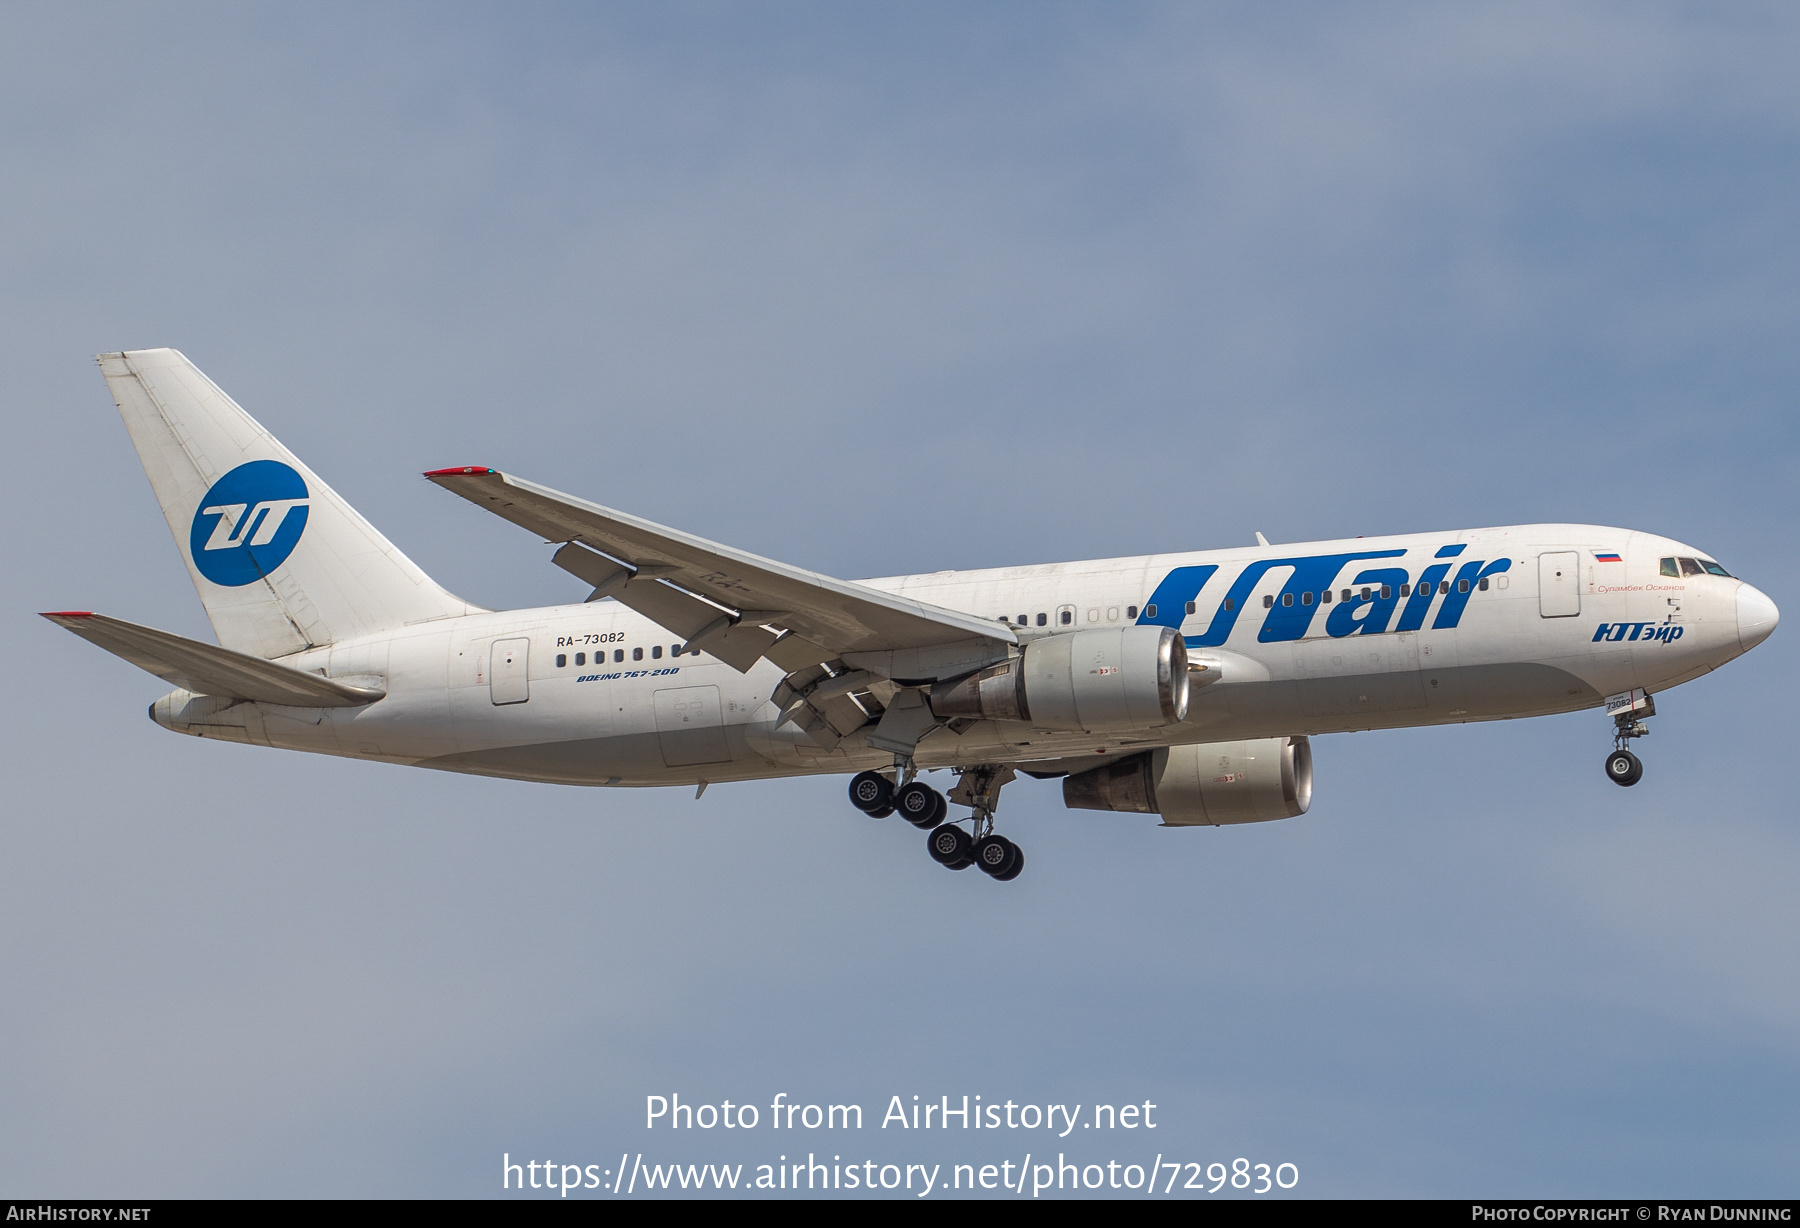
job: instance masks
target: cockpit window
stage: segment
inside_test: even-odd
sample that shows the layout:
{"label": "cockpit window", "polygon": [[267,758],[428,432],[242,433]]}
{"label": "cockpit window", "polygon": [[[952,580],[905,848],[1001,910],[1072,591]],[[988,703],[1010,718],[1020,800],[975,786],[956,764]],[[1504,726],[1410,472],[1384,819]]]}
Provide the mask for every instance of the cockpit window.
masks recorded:
{"label": "cockpit window", "polygon": [[1679,577],[1680,573],[1677,561],[1673,556],[1660,559],[1659,572],[1661,576],[1670,577]]}
{"label": "cockpit window", "polygon": [[1684,576],[1705,574],[1697,559],[1684,557],[1679,559]]}
{"label": "cockpit window", "polygon": [[1702,559],[1701,564],[1707,573],[1718,576],[1727,578],[1731,578],[1729,574],[1721,565],[1714,561]]}

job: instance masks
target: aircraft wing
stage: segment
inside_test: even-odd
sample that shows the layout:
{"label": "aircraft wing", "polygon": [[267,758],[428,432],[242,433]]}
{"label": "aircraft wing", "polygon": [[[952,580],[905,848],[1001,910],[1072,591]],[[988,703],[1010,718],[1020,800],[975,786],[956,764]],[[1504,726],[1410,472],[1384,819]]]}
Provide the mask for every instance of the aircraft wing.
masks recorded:
{"label": "aircraft wing", "polygon": [[357,687],[275,662],[113,618],[87,612],[69,611],[42,614],[45,618],[174,685],[199,694],[299,707],[349,707],[371,703],[384,697],[383,690]]}
{"label": "aircraft wing", "polygon": [[850,654],[897,653],[979,642],[989,652],[1017,642],[1008,625],[811,572],[672,529],[484,467],[465,467],[428,472],[427,479],[550,541],[567,543],[553,561],[595,586],[592,599],[609,595],[745,672],[763,655],[791,672]]}

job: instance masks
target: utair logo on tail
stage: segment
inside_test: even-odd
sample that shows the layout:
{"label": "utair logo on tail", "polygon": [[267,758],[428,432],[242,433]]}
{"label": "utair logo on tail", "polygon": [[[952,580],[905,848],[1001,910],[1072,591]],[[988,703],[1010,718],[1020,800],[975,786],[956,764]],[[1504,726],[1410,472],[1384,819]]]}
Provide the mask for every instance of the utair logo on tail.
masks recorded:
{"label": "utair logo on tail", "polygon": [[305,482],[294,469],[276,460],[256,460],[236,467],[213,484],[196,508],[189,539],[190,556],[203,577],[223,587],[242,587],[268,575],[288,558],[302,536],[308,517],[309,497]]}

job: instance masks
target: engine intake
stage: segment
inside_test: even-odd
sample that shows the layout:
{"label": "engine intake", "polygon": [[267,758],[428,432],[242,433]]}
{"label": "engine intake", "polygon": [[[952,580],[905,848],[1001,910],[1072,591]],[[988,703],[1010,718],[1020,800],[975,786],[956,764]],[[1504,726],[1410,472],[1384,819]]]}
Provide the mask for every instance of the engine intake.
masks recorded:
{"label": "engine intake", "polygon": [[1167,826],[1216,825],[1264,821],[1300,816],[1309,808],[1312,790],[1312,762],[1308,738],[1298,737],[1177,746],[1134,755],[1064,779],[1064,804],[1070,808],[1161,814]]}
{"label": "engine intake", "polygon": [[933,687],[930,702],[936,716],[1022,721],[1043,729],[1070,731],[1148,729],[1181,723],[1188,711],[1189,683],[1185,641],[1174,628],[1136,625],[1053,635],[1028,643],[1018,658]]}

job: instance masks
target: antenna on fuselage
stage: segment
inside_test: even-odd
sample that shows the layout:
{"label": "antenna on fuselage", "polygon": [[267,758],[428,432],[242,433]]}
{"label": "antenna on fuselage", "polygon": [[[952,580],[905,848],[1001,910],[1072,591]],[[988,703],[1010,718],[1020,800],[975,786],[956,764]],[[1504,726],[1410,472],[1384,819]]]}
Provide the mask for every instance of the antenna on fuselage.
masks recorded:
{"label": "antenna on fuselage", "polygon": [[1271,544],[1260,531],[1255,531],[1255,536],[1258,546],[1268,547]]}

